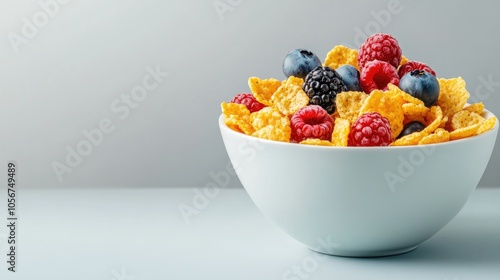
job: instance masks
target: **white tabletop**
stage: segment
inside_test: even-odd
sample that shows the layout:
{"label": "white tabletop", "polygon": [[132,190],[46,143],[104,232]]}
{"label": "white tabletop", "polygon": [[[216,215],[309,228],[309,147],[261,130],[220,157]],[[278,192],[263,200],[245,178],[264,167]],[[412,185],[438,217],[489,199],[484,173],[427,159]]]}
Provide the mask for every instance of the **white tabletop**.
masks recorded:
{"label": "white tabletop", "polygon": [[[432,279],[440,280],[500,279],[500,189],[478,189],[457,217],[441,231],[412,252],[398,256],[379,258],[346,258],[321,255],[310,251],[277,228],[258,211],[243,189],[224,189],[216,196],[199,202],[187,224],[178,207],[193,206],[194,189],[82,189],[18,190],[17,253],[17,273],[7,271],[6,218],[1,218],[0,237],[0,279],[142,280],[151,279],[288,279],[292,280],[317,279]],[[6,198],[1,194],[0,211],[6,212]]]}

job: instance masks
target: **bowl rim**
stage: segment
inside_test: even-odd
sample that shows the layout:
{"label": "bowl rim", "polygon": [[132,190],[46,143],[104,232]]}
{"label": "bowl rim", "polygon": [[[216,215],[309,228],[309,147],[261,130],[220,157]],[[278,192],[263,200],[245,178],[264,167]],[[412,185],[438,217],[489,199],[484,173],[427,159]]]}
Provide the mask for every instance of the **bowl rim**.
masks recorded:
{"label": "bowl rim", "polygon": [[[225,116],[221,113],[218,119],[220,129],[225,131],[230,134],[251,141],[258,141],[275,145],[292,146],[296,146],[305,149],[317,149],[340,150],[368,150],[372,151],[379,150],[395,150],[412,149],[425,147],[429,147],[451,145],[482,138],[483,137],[488,137],[491,133],[497,133],[499,125],[498,117],[493,128],[482,134],[456,140],[444,142],[422,145],[394,146],[379,146],[361,147],[349,146],[345,147],[333,146],[307,145],[299,145],[298,143],[284,142],[260,138],[235,131],[227,126],[224,120]],[[491,111],[484,109],[483,116],[488,119],[492,117],[497,117]]]}

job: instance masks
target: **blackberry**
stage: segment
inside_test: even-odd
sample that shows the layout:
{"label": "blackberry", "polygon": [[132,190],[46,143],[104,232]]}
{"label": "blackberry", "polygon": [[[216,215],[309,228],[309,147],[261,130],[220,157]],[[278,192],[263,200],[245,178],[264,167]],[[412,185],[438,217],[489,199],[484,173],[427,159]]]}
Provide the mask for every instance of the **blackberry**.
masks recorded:
{"label": "blackberry", "polygon": [[343,91],[347,91],[347,87],[342,80],[341,76],[334,70],[327,66],[324,67],[318,66],[311,71],[306,77],[302,87],[304,91],[310,99],[309,104],[321,106],[324,109],[330,114],[334,113],[335,109],[335,100],[337,94]]}

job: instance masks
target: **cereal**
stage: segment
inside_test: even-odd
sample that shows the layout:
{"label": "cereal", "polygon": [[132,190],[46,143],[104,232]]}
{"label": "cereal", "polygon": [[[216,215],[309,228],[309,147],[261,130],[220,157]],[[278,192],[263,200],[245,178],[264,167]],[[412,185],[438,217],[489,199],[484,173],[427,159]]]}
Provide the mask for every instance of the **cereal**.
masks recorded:
{"label": "cereal", "polygon": [[227,126],[236,131],[245,133],[246,134],[252,134],[255,130],[250,122],[250,112],[245,105],[233,103],[228,103],[222,102],[221,107],[223,113],[225,117],[225,122]]}
{"label": "cereal", "polygon": [[282,82],[282,86],[284,84],[288,84],[288,85],[292,84],[297,86],[302,87],[304,80],[300,78],[293,76],[291,76]]}
{"label": "cereal", "polygon": [[288,125],[288,127],[274,126],[273,126],[270,125],[256,131],[252,134],[252,136],[264,139],[278,141],[285,142],[289,142],[289,140],[291,132]]}
{"label": "cereal", "polygon": [[271,101],[278,109],[282,114],[290,116],[294,114],[298,110],[306,106],[309,102],[309,98],[305,92],[300,87],[293,83],[284,82],[271,97]]}
{"label": "cereal", "polygon": [[331,146],[333,145],[330,141],[313,138],[308,138],[308,139],[301,141],[300,144],[312,145],[325,146]]}
{"label": "cereal", "polygon": [[461,77],[449,79],[439,78],[438,80],[440,88],[440,93],[436,105],[441,107],[444,116],[448,117],[450,120],[454,114],[462,110],[468,99],[470,95],[466,88],[466,83]]}
{"label": "cereal", "polygon": [[440,128],[438,128],[431,134],[424,137],[420,140],[418,144],[420,145],[431,144],[446,142],[450,140],[450,134],[447,130]]}
{"label": "cereal", "polygon": [[351,124],[349,120],[341,118],[336,118],[338,119],[335,119],[334,129],[332,135],[332,142],[334,146],[348,146],[348,138],[350,131]]}
{"label": "cereal", "polygon": [[341,45],[337,45],[331,50],[329,52],[326,57],[324,65],[329,67],[333,69],[337,69],[339,67],[343,65],[348,64],[353,66],[359,70],[358,62],[357,59],[358,55],[358,51],[354,49],[351,49],[345,46]]}
{"label": "cereal", "polygon": [[457,129],[450,132],[450,140],[456,140],[466,138],[475,135],[481,125],[479,124],[475,124],[473,125]]}
{"label": "cereal", "polygon": [[373,90],[370,94],[365,101],[363,105],[360,110],[359,116],[369,112],[377,112],[383,116],[383,117],[387,118],[391,126],[392,134],[393,138],[395,139],[403,129],[404,113],[402,107],[404,103],[403,98],[399,95],[392,96],[383,92],[379,90]]}
{"label": "cereal", "polygon": [[492,129],[495,125],[497,121],[497,119],[496,117],[492,117],[483,122],[476,132],[476,135],[478,135],[488,131]]}
{"label": "cereal", "polygon": [[429,108],[421,104],[417,105],[413,103],[406,103],[402,105],[403,112],[405,117],[404,122],[405,124],[412,121],[418,121],[422,123],[425,123],[425,118],[429,112]]}
{"label": "cereal", "polygon": [[357,92],[352,91],[348,92],[342,92],[337,94],[336,101],[336,106],[339,117],[349,120],[352,124],[358,118],[361,107],[368,96],[368,95],[363,92]]}
{"label": "cereal", "polygon": [[232,116],[227,118],[226,119],[225,121],[227,126],[236,131],[241,132],[248,135],[254,133],[255,131],[253,127],[249,122],[249,118],[239,118]]}
{"label": "cereal", "polygon": [[275,108],[270,107],[266,107],[257,112],[252,113],[250,116],[250,121],[255,131],[252,135],[260,138],[285,142],[289,142],[291,131],[289,118],[283,115]]}
{"label": "cereal", "polygon": [[411,103],[416,105],[420,105],[424,106],[424,102],[419,99],[414,97],[407,93],[403,91],[398,87],[393,84],[388,84],[388,90],[386,93],[392,95],[390,96],[395,96],[400,95],[406,103]]}
{"label": "cereal", "polygon": [[272,107],[266,107],[258,111],[250,114],[250,121],[253,127],[257,130],[261,129],[269,125],[275,125],[280,122],[283,118],[287,118],[281,114],[276,108]]}
{"label": "cereal", "polygon": [[392,143],[392,146],[401,146],[416,145],[425,137],[429,135],[429,133],[425,131],[421,131],[419,132],[415,132],[402,137],[398,139]]}
{"label": "cereal", "polygon": [[483,113],[484,109],[484,104],[482,102],[471,104],[462,109],[468,111],[473,112],[480,115]]}
{"label": "cereal", "polygon": [[483,117],[478,114],[477,113],[466,110],[462,110],[453,115],[452,119],[451,120],[451,130],[455,130],[477,124],[482,124],[485,120]]}
{"label": "cereal", "polygon": [[392,84],[388,84],[388,89],[385,93],[391,96],[391,98],[395,97],[397,98],[401,98],[405,101],[402,107],[404,115],[404,119],[403,123],[405,124],[412,121],[418,121],[424,123],[425,121],[425,117],[429,111],[429,108],[425,106],[423,101],[414,97],[403,91],[398,87]]}
{"label": "cereal", "polygon": [[233,115],[238,116],[250,116],[250,112],[246,106],[242,104],[221,102],[221,109],[226,118]]}
{"label": "cereal", "polygon": [[401,57],[400,66],[405,64],[410,61],[403,55]]}
{"label": "cereal", "polygon": [[[368,46],[362,47],[360,51],[338,44],[329,51],[322,65],[324,69],[308,72],[315,78],[309,78],[305,86],[305,79],[285,74],[288,78],[282,81],[274,78],[264,79],[250,76],[248,83],[253,97],[246,93],[251,101],[244,102],[237,98],[233,98],[230,103],[222,102],[221,107],[227,127],[238,132],[264,139],[312,145],[345,147],[358,144],[352,140],[355,131],[371,124],[368,119],[362,122],[360,116],[375,115],[385,123],[385,129],[389,129],[388,121],[391,129],[385,131],[386,140],[383,145],[400,146],[433,144],[456,140],[481,134],[493,129],[497,124],[497,117],[486,118],[485,105],[481,102],[466,104],[470,94],[467,90],[465,81],[460,77],[447,79],[437,78],[439,85],[439,94],[435,103],[429,102],[430,96],[437,96],[435,81],[431,89],[423,89],[422,85],[426,80],[413,80],[410,87],[401,86],[409,91],[418,90],[413,93],[417,98],[407,93],[396,85],[389,83],[386,91],[374,90],[369,93],[352,91],[340,92],[345,89],[338,77],[333,83],[331,77],[336,74],[325,66],[336,69],[344,65],[350,65],[359,70],[358,60],[363,61],[360,57],[370,58],[376,54],[361,54]],[[324,109],[329,121],[329,130],[321,135],[311,134],[298,139],[294,138],[298,129],[291,120],[309,105],[310,99],[302,88],[304,86],[322,90],[314,93],[314,104]],[[434,71],[426,64],[409,60],[401,54],[398,71],[400,76],[410,69],[422,69],[435,76]],[[303,73],[297,70],[305,67],[306,60],[297,59],[287,70]],[[404,134],[408,134],[397,139],[406,124],[414,121],[422,123],[421,127],[408,126]],[[345,82],[355,84],[355,77],[343,77]],[[397,66],[397,60],[390,56],[382,56],[391,60],[391,65]],[[321,94],[329,89],[335,93],[329,97]],[[259,101],[261,106],[256,109],[250,103]],[[353,129],[352,125],[358,122],[363,124]],[[365,135],[374,136],[373,132],[366,130]],[[314,55],[314,65],[318,65],[316,55]],[[310,120],[314,123],[315,119],[309,116]],[[400,51],[399,45],[396,50]]]}
{"label": "cereal", "polygon": [[279,80],[272,78],[263,80],[257,77],[251,77],[248,81],[249,86],[255,98],[261,103],[268,106],[272,106],[271,97],[277,89],[281,86],[281,82]]}
{"label": "cereal", "polygon": [[426,116],[425,121],[426,127],[423,131],[427,132],[429,134],[433,132],[441,125],[442,117],[443,119],[443,114],[441,108],[438,106],[432,106],[430,110]]}

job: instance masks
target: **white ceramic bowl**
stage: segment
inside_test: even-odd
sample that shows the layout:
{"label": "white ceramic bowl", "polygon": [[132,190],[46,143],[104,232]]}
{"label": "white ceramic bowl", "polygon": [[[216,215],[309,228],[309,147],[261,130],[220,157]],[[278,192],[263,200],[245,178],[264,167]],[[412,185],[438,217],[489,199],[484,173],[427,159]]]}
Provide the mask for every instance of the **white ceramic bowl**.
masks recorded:
{"label": "white ceramic bowl", "polygon": [[[410,251],[435,234],[458,214],[479,182],[487,165],[493,149],[498,131],[498,124],[490,131],[481,135],[451,142],[421,146],[395,147],[331,147],[313,146],[264,140],[233,131],[226,126],[222,114],[218,120],[223,140],[230,159],[242,184],[258,208],[288,234],[311,249],[323,253],[334,255],[363,257],[392,255]],[[494,116],[488,112],[487,117]]]}

